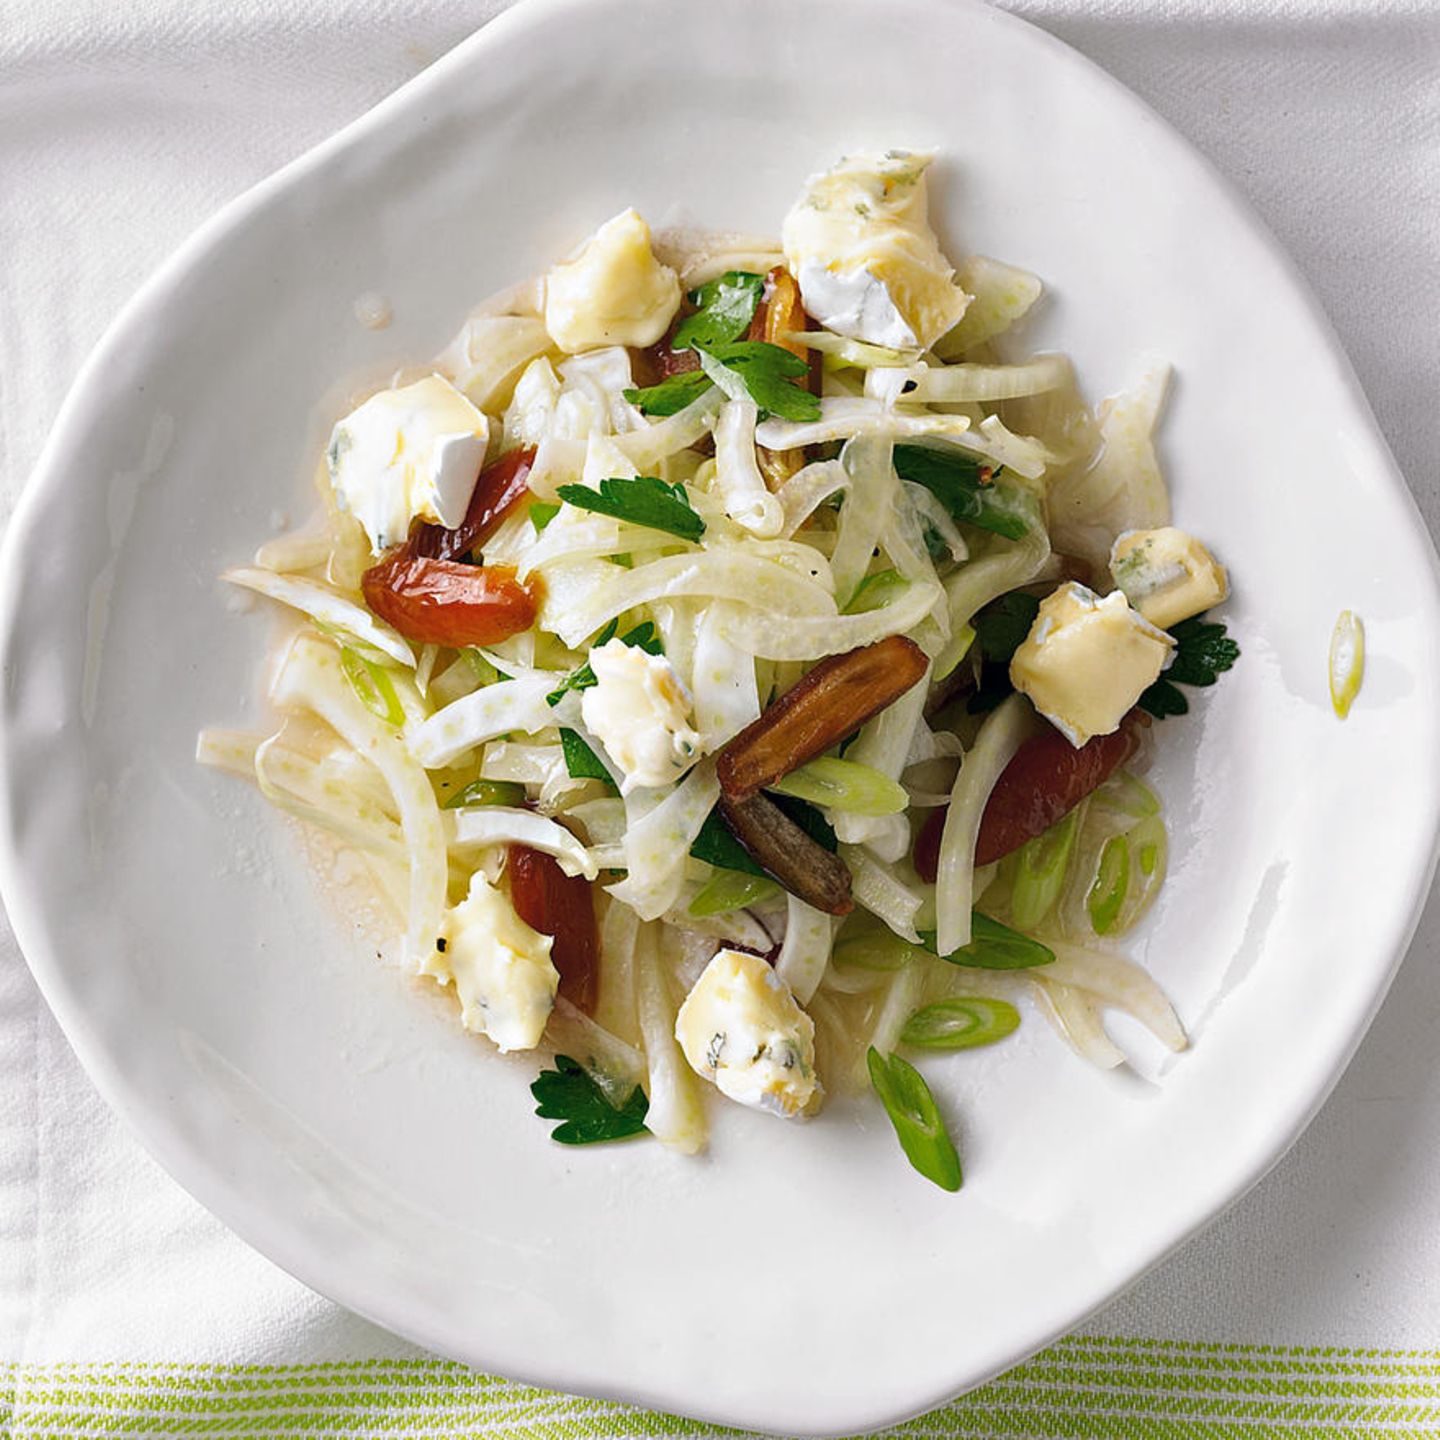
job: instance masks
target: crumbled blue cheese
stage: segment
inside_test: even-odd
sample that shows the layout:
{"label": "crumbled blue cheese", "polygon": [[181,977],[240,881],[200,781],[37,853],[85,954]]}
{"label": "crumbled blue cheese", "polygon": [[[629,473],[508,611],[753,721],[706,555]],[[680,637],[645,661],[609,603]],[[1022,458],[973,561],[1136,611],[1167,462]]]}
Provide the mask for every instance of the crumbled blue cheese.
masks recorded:
{"label": "crumbled blue cheese", "polygon": [[468,898],[448,912],[443,927],[444,948],[429,965],[430,972],[453,980],[462,1009],[462,1022],[466,1029],[487,1035],[501,1051],[533,1049],[539,1043],[554,1005],[560,979],[550,957],[552,937],[538,933],[518,917],[507,896],[478,871],[472,878]]}
{"label": "crumbled blue cheese", "polygon": [[872,344],[903,350],[928,348],[960,320],[971,298],[954,281],[954,272],[928,222],[925,174],[933,156],[893,150],[877,155],[859,155],[842,159],[833,169],[811,179],[784,222],[781,238],[787,262],[799,285],[806,312],[833,332]]}
{"label": "crumbled blue cheese", "polygon": [[1012,682],[1077,748],[1094,736],[1113,733],[1145,689],[1155,681],[1169,660],[1175,641],[1132,608],[1119,590],[1102,599],[1077,582],[1060,587],[1042,602],[1032,628],[1015,653],[1009,670]]}
{"label": "crumbled blue cheese", "polygon": [[681,777],[700,753],[701,738],[689,722],[691,699],[667,660],[613,639],[590,651],[589,661],[597,683],[582,694],[582,714],[585,725],[596,735],[613,761],[625,774],[624,793],[638,787],[661,787]]}
{"label": "crumbled blue cheese", "polygon": [[691,1067],[731,1099],[790,1119],[815,1112],[824,1096],[815,1071],[814,1024],[763,957],[725,948],[711,959],[678,1011],[675,1036]]}
{"label": "crumbled blue cheese", "polygon": [[336,424],[326,456],[337,503],[361,522],[376,554],[404,540],[416,517],[454,529],[463,520],[489,445],[489,426],[486,416],[442,376],[433,375],[404,388],[381,391]]}
{"label": "crumbled blue cheese", "polygon": [[602,226],[572,259],[553,268],[546,277],[544,318],[547,330],[559,348],[571,354],[603,346],[647,346],[662,338],[679,308],[682,291],[675,271],[657,261],[652,249],[650,228],[637,212],[629,208]]}
{"label": "crumbled blue cheese", "polygon": [[1167,629],[1226,600],[1229,589],[1227,573],[1201,541],[1174,526],[1124,532],[1117,538],[1111,550],[1110,571],[1117,585],[1131,603],[1152,624]]}

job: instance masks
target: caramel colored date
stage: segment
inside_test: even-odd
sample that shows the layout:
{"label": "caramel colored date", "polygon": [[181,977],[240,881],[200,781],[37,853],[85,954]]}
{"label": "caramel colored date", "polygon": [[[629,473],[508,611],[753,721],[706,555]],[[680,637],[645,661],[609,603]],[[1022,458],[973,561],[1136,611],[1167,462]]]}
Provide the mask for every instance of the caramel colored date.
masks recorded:
{"label": "caramel colored date", "polygon": [[822,661],[722,749],[717,759],[717,774],[726,798],[742,802],[842,740],[916,684],[924,675],[928,664],[924,653],[909,638],[895,636]]}

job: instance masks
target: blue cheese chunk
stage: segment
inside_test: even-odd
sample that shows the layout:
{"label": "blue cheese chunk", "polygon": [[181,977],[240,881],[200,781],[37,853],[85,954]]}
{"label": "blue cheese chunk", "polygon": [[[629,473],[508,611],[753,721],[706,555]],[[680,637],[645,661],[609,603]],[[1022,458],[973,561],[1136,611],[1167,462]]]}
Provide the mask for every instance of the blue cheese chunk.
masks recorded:
{"label": "blue cheese chunk", "polygon": [[443,927],[444,948],[427,968],[443,980],[452,979],[462,1008],[462,1024],[469,1030],[488,1036],[501,1051],[534,1049],[539,1043],[554,1005],[560,979],[551,958],[552,937],[536,932],[518,916],[506,895],[478,871],[472,878],[468,898],[448,912]]}
{"label": "blue cheese chunk", "polygon": [[678,310],[682,293],[677,274],[654,257],[649,226],[637,212],[629,208],[605,224],[590,238],[574,258],[553,268],[546,277],[544,320],[551,337],[564,352],[575,353],[605,346],[647,346],[662,338]]}
{"label": "blue cheese chunk", "polygon": [[1167,629],[1226,600],[1229,589],[1227,574],[1203,543],[1183,530],[1170,526],[1155,529],[1126,531],[1117,538],[1111,550],[1110,569],[1116,584],[1130,602],[1151,624]]}
{"label": "blue cheese chunk", "polygon": [[1081,584],[1069,583],[1043,600],[1033,626],[1013,657],[1010,668],[1011,682],[1078,748],[1094,736],[1113,733],[1146,688],[1156,680],[1169,661],[1175,643],[1172,637],[1145,619],[1118,590],[1102,599]]}
{"label": "blue cheese chunk", "polygon": [[381,391],[336,424],[326,456],[337,504],[361,522],[376,554],[405,539],[416,517],[454,529],[463,520],[490,443],[488,418],[442,376],[433,375],[404,388]]}
{"label": "blue cheese chunk", "polygon": [[625,773],[624,793],[638,787],[660,787],[679,779],[700,754],[701,738],[690,722],[691,699],[668,661],[614,639],[590,651],[589,662],[597,683],[582,694],[582,714],[585,725],[598,737],[610,757]]}
{"label": "blue cheese chunk", "polygon": [[790,1119],[814,1113],[824,1097],[815,1069],[814,1023],[764,958],[745,952],[723,948],[710,960],[679,1010],[674,1035],[691,1067],[731,1099]]}
{"label": "blue cheese chunk", "polygon": [[971,298],[954,282],[954,272],[929,224],[924,176],[932,156],[893,149],[882,154],[849,156],[823,174],[812,178],[785,220],[781,236],[787,262],[798,283],[806,311],[822,325],[840,335],[892,349],[927,349],[961,319]]}

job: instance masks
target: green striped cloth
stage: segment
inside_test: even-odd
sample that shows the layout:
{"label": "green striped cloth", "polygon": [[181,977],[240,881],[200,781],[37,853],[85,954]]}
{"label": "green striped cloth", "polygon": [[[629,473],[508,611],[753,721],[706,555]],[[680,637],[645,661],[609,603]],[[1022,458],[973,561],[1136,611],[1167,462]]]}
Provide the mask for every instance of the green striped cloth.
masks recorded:
{"label": "green striped cloth", "polygon": [[[534,1389],[436,1360],[370,1360],[306,1365],[44,1364],[0,1366],[0,1435],[16,1437],[181,1436],[505,1437],[509,1440],[573,1440],[583,1437],[702,1437],[736,1433],[666,1415]],[[1038,1440],[1200,1440],[1204,1437],[1246,1440],[1283,1435],[1432,1436],[1440,1433],[1440,1351],[1255,1346],[1074,1336],[950,1405],[884,1433],[909,1440],[948,1436],[1028,1437]]]}

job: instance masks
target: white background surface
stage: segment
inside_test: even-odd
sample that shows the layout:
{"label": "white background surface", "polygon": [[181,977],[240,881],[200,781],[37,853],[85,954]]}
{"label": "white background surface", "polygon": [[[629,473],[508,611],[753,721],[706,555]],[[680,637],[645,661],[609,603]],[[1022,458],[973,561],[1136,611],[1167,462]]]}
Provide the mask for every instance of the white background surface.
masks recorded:
{"label": "white background surface", "polygon": [[[347,121],[447,49],[495,9],[494,4],[345,0],[298,4],[0,0],[0,494],[9,510],[75,369],[114,312],[171,248],[222,202]],[[1440,523],[1440,403],[1440,12],[1431,4],[1129,4],[1068,2],[1011,6],[1097,59],[1156,107],[1240,185],[1300,264],[1331,315],[1433,531]],[[189,1359],[286,1361],[406,1351],[404,1347],[314,1297],[228,1235],[138,1150],[88,1085],[7,938],[0,964],[0,1360]],[[1249,1198],[1090,1325],[1097,1332],[1258,1343],[1433,1346],[1440,1341],[1440,1076],[1433,1060],[1440,1009],[1440,907],[1432,901],[1405,968],[1349,1073],[1300,1145]],[[1216,317],[1244,345],[1247,316]]]}

